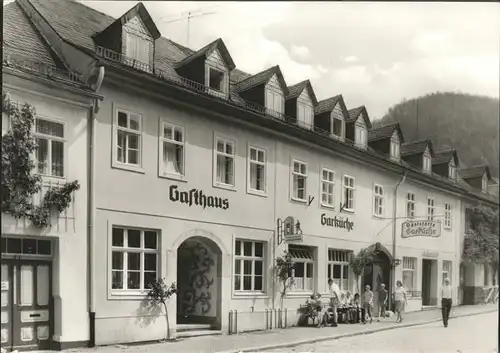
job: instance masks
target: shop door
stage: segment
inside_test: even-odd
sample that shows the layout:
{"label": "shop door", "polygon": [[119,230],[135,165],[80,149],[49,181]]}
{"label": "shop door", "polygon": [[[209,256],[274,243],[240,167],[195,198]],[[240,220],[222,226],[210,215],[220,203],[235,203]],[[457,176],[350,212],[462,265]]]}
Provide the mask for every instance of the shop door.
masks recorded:
{"label": "shop door", "polygon": [[2,347],[21,350],[30,349],[48,349],[50,345],[52,308],[51,307],[51,262],[15,260],[2,260],[2,266],[1,309],[2,307],[1,334]]}
{"label": "shop door", "polygon": [[427,306],[431,305],[431,288],[430,284],[431,274],[431,264],[429,260],[423,259],[422,262],[422,304],[423,306]]}

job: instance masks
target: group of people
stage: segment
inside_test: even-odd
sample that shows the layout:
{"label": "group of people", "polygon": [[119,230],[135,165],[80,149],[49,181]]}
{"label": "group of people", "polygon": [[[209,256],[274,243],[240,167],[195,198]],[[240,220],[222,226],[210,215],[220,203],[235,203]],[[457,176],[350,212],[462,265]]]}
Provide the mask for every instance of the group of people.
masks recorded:
{"label": "group of people", "polygon": [[[315,308],[318,323],[317,327],[326,326],[337,326],[338,323],[373,323],[374,294],[369,285],[365,285],[365,292],[360,296],[359,292],[352,295],[350,291],[342,292],[336,283],[330,278],[328,281],[330,301],[330,306],[327,308],[320,299],[321,295],[315,292],[308,301],[308,304]],[[406,292],[401,281],[397,281],[395,290],[393,294],[394,305],[398,323],[402,322],[404,309],[407,299]],[[378,293],[378,308],[379,320],[386,317],[386,311],[389,294],[385,287],[385,284],[381,284]]]}

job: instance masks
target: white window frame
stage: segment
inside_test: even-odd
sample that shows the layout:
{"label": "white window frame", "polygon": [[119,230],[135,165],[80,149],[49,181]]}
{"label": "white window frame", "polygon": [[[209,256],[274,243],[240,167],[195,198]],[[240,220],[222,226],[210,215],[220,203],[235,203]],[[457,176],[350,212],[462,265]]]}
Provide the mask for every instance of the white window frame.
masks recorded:
{"label": "white window frame", "polygon": [[374,184],[373,189],[373,215],[376,217],[380,218],[384,217],[385,211],[385,193],[384,188],[382,185],[378,184]]}
{"label": "white window frame", "polygon": [[312,129],[314,121],[313,120],[313,109],[311,105],[297,101],[297,117],[298,125],[304,128],[308,129]]}
{"label": "white window frame", "polygon": [[[236,238],[234,244],[235,249],[233,258],[232,281],[232,292],[236,294],[241,294],[254,293],[261,294],[265,293],[266,289],[266,243],[262,241],[239,238]],[[252,261],[251,274],[251,289],[247,290],[243,289],[244,283],[244,261]],[[262,290],[255,290],[255,280],[256,276],[255,271],[255,263],[258,261],[262,262]],[[244,243],[252,243],[252,256],[244,255]],[[262,256],[255,256],[255,244],[257,243],[262,244]],[[240,283],[240,289],[235,289],[236,283],[235,279],[236,275],[241,276]],[[236,274],[236,261],[240,262],[240,273]],[[238,241],[240,246],[240,254],[237,255],[236,247],[238,246]]]}
{"label": "white window frame", "polygon": [[[247,166],[247,192],[253,194],[262,195],[267,195],[267,174],[268,170],[267,165],[267,150],[263,148],[257,147],[253,145],[248,145]],[[263,190],[253,189],[252,187],[251,172],[251,168],[252,164],[263,166],[264,169],[263,174]],[[264,156],[264,162],[256,160],[251,160],[251,153],[252,149],[256,151],[257,159],[259,154],[257,153],[262,152]]]}
{"label": "white window frame", "polygon": [[[341,111],[340,116],[334,115],[337,108],[337,106],[341,103],[337,103],[334,108],[330,114],[330,136],[337,139],[344,140],[345,138],[345,119]],[[334,120],[339,120],[341,124],[341,130],[340,135],[335,134],[334,131]],[[340,110],[342,110],[341,108],[340,106]]]}
{"label": "white window frame", "polygon": [[356,123],[355,126],[355,139],[354,143],[359,147],[364,148],[366,148],[367,144],[367,130],[366,125],[360,123]]}
{"label": "white window frame", "polygon": [[393,137],[390,141],[390,156],[395,159],[400,159],[400,140]]}
{"label": "white window frame", "polygon": [[[354,212],[355,208],[356,191],[356,187],[355,178],[352,176],[345,174],[344,174],[342,178],[342,205],[344,206],[343,210],[346,211],[350,212]],[[345,192],[346,194],[346,189],[351,190],[352,190],[353,195],[352,196],[352,207],[349,208],[347,202]],[[346,185],[346,178],[351,179],[352,179],[353,183],[353,184],[352,188],[350,185]]]}
{"label": "white window frame", "polygon": [[444,228],[447,229],[451,230],[452,228],[452,221],[453,223],[452,216],[452,204],[450,203],[445,202],[445,213]]}
{"label": "white window frame", "polygon": [[[226,189],[230,189],[234,190],[236,186],[236,143],[234,140],[221,136],[223,135],[214,134],[213,159],[213,186]],[[223,156],[232,158],[233,164],[232,162],[233,181],[232,185],[227,183],[217,181],[217,158],[218,154]],[[225,147],[228,143],[232,145],[232,154],[228,154],[224,152],[219,152],[217,149],[218,141],[223,142]]]}
{"label": "white window frame", "polygon": [[[307,202],[307,187],[308,171],[308,167],[307,163],[297,159],[292,159],[291,166],[291,199],[298,202]],[[295,196],[294,183],[294,178],[295,176],[304,178],[304,198],[302,199],[300,198]],[[300,165],[304,165],[305,167],[305,174],[301,172],[301,169],[299,172],[295,172],[295,163],[297,163]]]}
{"label": "white window frame", "polygon": [[[150,290],[144,287],[145,259],[145,254],[156,254],[156,278],[161,277],[161,254],[160,235],[158,231],[153,229],[145,229],[127,226],[112,225],[110,230],[109,243],[109,259],[108,264],[109,290],[112,296],[144,296]],[[128,253],[140,253],[140,289],[128,289],[127,280],[128,272]],[[124,288],[120,289],[116,288],[112,288],[113,271],[119,271],[112,268],[112,257],[113,252],[123,252],[123,260],[122,279]],[[140,242],[140,248],[134,248],[128,247],[128,231],[130,230],[139,231],[141,239]],[[123,247],[113,246],[112,232],[113,228],[123,229]],[[145,232],[151,232],[156,233],[156,249],[149,249],[145,248],[145,241],[144,236]]]}
{"label": "white window frame", "polygon": [[[443,260],[442,267],[442,282],[444,285],[444,279],[447,278],[451,281],[449,282],[452,283],[453,262],[450,260]],[[448,266],[445,266],[449,264],[449,269]]]}
{"label": "white window frame", "polygon": [[[297,251],[310,252],[310,258],[299,258],[293,257],[294,263],[304,263],[304,277],[295,277],[295,270],[292,270],[292,276],[295,280],[289,292],[301,292],[311,293],[315,291],[316,283],[315,260],[314,253],[314,249],[311,247],[304,246],[303,249],[297,249]],[[312,277],[311,284],[312,282],[311,288],[305,288],[306,281],[307,277],[308,269],[312,265]],[[296,280],[298,278],[302,279],[302,287],[298,287],[297,284],[301,282]]]}
{"label": "white window frame", "polygon": [[432,221],[434,220],[436,215],[435,212],[436,209],[435,204],[435,199],[431,197],[427,197],[427,220]]}
{"label": "white window frame", "polygon": [[414,193],[410,191],[407,192],[406,203],[406,218],[411,219],[415,218],[416,212],[416,197],[415,193]]}
{"label": "white window frame", "polygon": [[[113,106],[113,133],[112,156],[112,167],[135,172],[144,173],[142,165],[143,161],[143,115],[139,113],[133,111],[119,106]],[[138,154],[138,164],[134,164],[123,162],[118,161],[118,131],[123,131],[129,134],[134,134],[139,137],[138,146],[139,149]],[[137,130],[121,127],[118,126],[118,113],[121,112],[127,114],[129,120],[131,114],[135,115],[139,117],[139,130]]]}
{"label": "white window frame", "polygon": [[451,163],[449,165],[448,176],[450,177],[448,178],[455,181],[457,178],[457,169],[455,165]]}
{"label": "white window frame", "polygon": [[[336,175],[335,171],[332,170],[328,168],[322,167],[320,170],[320,191],[319,189],[320,197],[320,204],[322,207],[326,207],[331,209],[335,209],[335,181]],[[323,195],[330,195],[332,198],[332,202],[331,204],[323,202]],[[324,192],[323,187],[323,185],[332,186],[333,190],[332,190],[331,194],[327,192]],[[323,177],[324,172],[327,172],[329,176],[333,174],[333,180],[328,180]]]}
{"label": "white window frame", "polygon": [[[330,271],[332,280],[336,283],[336,281],[333,276],[334,271],[333,270],[334,266],[341,266],[341,274],[340,283],[337,283],[341,291],[346,291],[352,289],[352,274],[351,270],[349,266],[349,259],[352,255],[352,251],[346,250],[337,249],[329,248],[327,254],[328,258],[327,265],[327,278]],[[347,267],[347,285],[348,286],[344,287],[344,280],[345,267]],[[328,291],[328,282],[326,285]]]}
{"label": "white window frame", "polygon": [[[222,69],[217,68],[210,65],[207,65],[208,73],[207,78],[207,82],[206,86],[211,90],[222,93],[227,93],[227,89],[226,78],[227,72]],[[221,86],[221,90],[217,89],[210,86],[210,77],[211,71],[215,71],[221,73],[222,73]]]}
{"label": "white window frame", "polygon": [[403,257],[402,260],[402,282],[403,280],[405,271],[406,272],[411,272],[412,274],[412,283],[413,281],[411,288],[407,288],[403,281],[403,284],[405,287],[408,296],[411,297],[413,296],[413,292],[417,291],[418,282],[417,271],[418,263],[418,259],[415,257]]}
{"label": "white window frame", "polygon": [[482,192],[486,193],[488,190],[488,179],[486,173],[484,173],[482,177]]}
{"label": "white window frame", "polygon": [[[265,104],[266,110],[268,110],[270,115],[280,115],[284,113],[284,108],[285,102],[283,94],[284,93],[268,88],[266,90]],[[277,108],[276,103],[276,99],[279,99],[280,103],[279,110],[274,109]],[[270,100],[270,96],[272,96],[272,105]]]}
{"label": "white window frame", "polygon": [[423,168],[424,172],[430,173],[432,171],[432,167],[431,156],[427,151],[425,154],[424,152],[422,159],[423,157]]}
{"label": "white window frame", "polygon": [[[186,131],[185,127],[160,119],[159,136],[159,161],[158,159],[159,167],[159,176],[171,179],[180,180],[185,180],[186,174]],[[164,142],[179,146],[182,146],[182,170],[178,173],[169,173],[165,171],[165,167],[163,163],[163,146]],[[175,130],[180,130],[182,133],[182,142],[173,139],[169,139],[164,137],[164,131],[166,127],[172,128],[173,136],[175,136]]]}
{"label": "white window frame", "polygon": [[[139,61],[140,62],[149,65],[151,56],[150,53],[151,49],[150,42],[146,39],[139,35],[138,34],[127,31],[125,35],[126,37],[126,43],[125,56],[128,58]],[[135,53],[130,52],[129,46],[131,39],[136,41]],[[147,50],[142,54],[147,55],[147,60],[143,61],[144,58],[140,58],[140,49],[146,49],[147,46]]]}
{"label": "white window frame", "polygon": [[[36,167],[35,169],[35,173],[45,178],[58,179],[65,179],[67,175],[68,162],[68,158],[67,133],[67,122],[62,120],[56,119],[38,114],[35,117],[35,121],[32,128],[34,137],[36,142],[36,138],[44,139],[48,141],[48,170],[47,174],[38,172],[38,166],[37,151],[35,151],[34,156],[35,163]],[[52,141],[63,142],[63,175],[61,176],[52,175]],[[36,132],[36,120],[41,120],[62,125],[63,129],[63,137],[59,137]],[[10,128],[10,117],[8,117],[9,123],[9,130]]]}

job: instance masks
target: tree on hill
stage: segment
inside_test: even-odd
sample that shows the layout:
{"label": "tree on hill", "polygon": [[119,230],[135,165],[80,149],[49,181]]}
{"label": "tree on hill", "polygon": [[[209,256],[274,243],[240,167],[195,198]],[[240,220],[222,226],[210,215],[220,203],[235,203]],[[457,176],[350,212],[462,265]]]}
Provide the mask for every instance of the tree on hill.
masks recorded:
{"label": "tree on hill", "polygon": [[[406,142],[427,138],[431,139],[435,147],[448,146],[456,149],[463,165],[470,166],[484,163],[488,164],[493,175],[499,176],[499,100],[495,98],[458,93],[444,92],[438,92],[421,97],[404,101],[391,107],[383,118],[374,122],[375,127],[399,121]],[[417,113],[418,115],[418,129],[417,126]]]}

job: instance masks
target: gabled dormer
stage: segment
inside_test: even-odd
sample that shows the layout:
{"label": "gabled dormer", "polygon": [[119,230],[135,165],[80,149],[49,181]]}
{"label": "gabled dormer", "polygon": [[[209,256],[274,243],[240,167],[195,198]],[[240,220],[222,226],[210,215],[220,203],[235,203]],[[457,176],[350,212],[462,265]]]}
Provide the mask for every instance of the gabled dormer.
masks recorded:
{"label": "gabled dormer", "polygon": [[236,67],[222,39],[220,38],[209,44],[185,58],[175,65],[176,70],[181,76],[197,83],[206,88],[208,93],[218,96],[227,97],[229,94],[230,77],[229,73]]}
{"label": "gabled dormer", "polygon": [[284,117],[285,109],[285,98],[288,94],[288,89],[280,69],[278,65],[242,80],[235,85],[235,90],[239,95],[242,98],[248,102],[255,104],[256,106],[249,108],[256,109],[259,107],[264,107],[266,113],[281,119]]}
{"label": "gabled dormer", "polygon": [[318,102],[315,108],[314,124],[316,132],[324,133],[334,138],[344,141],[345,139],[345,123],[348,117],[348,112],[345,104],[342,95],[338,95]]}
{"label": "gabled dormer", "polygon": [[[145,7],[142,3],[139,3],[102,31],[93,36],[94,41],[97,46],[111,51],[121,55],[120,61],[125,64],[144,71],[152,72],[154,65],[155,40],[159,38],[161,35]],[[102,53],[98,47],[99,54],[110,59],[116,60],[118,59],[109,57],[113,53]]]}
{"label": "gabled dormer", "polygon": [[361,106],[362,107],[355,108],[348,111],[349,115],[348,119],[346,121],[346,139],[354,142],[356,146],[366,149],[368,142],[368,130],[371,129],[372,125],[365,107]]}
{"label": "gabled dormer", "polygon": [[457,170],[459,166],[459,161],[457,153],[454,149],[447,148],[445,149],[441,149],[435,152],[434,157],[432,160],[432,170],[437,174],[448,178],[453,181],[457,181]]}
{"label": "gabled dormer", "polygon": [[478,165],[468,168],[460,169],[460,175],[463,180],[468,184],[474,188],[479,189],[483,192],[487,193],[488,191],[489,183],[492,179],[488,165]]}
{"label": "gabled dormer", "polygon": [[392,159],[396,160],[400,160],[401,152],[401,144],[405,142],[400,128],[399,123],[394,123],[392,124],[383,126],[376,128],[370,129],[368,133],[368,145],[375,150],[382,153],[389,155]]}
{"label": "gabled dormer", "polygon": [[306,80],[292,86],[288,87],[288,94],[285,100],[285,113],[287,117],[291,119],[303,128],[312,129],[314,126],[314,108],[318,103],[316,97],[309,80]]}
{"label": "gabled dormer", "polygon": [[432,159],[434,155],[434,152],[431,140],[425,139],[427,140],[423,140],[412,142],[402,144],[401,149],[401,156],[403,160],[414,166],[421,168],[424,172],[428,173],[432,173]]}

